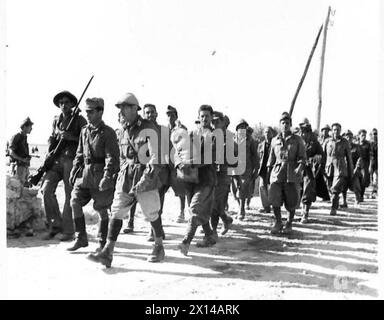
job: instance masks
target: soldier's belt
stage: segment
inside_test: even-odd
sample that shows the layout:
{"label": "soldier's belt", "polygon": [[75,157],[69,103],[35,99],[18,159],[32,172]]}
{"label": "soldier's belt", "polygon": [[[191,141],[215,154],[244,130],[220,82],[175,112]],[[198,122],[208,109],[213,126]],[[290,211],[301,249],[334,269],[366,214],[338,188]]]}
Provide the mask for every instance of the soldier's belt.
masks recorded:
{"label": "soldier's belt", "polygon": [[105,159],[103,158],[87,158],[83,160],[86,165],[93,164],[105,164]]}

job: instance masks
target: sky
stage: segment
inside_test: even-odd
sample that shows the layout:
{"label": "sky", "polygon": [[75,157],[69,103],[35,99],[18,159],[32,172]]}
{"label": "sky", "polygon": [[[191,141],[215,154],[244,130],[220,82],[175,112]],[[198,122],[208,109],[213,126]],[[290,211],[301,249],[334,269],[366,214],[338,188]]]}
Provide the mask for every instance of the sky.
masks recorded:
{"label": "sky", "polygon": [[[94,78],[80,106],[82,108],[86,97],[103,97],[105,102],[104,121],[114,128],[118,126],[116,102],[125,92],[135,93],[141,105],[152,103],[158,107],[159,123],[166,123],[165,112],[168,104],[178,108],[180,121],[192,129],[200,104],[209,104],[228,115],[231,120],[230,130],[240,118],[245,118],[251,125],[261,123],[277,126],[280,113],[288,111],[319,28],[324,23],[329,4],[333,10],[328,31],[323,80],[323,101],[321,125],[340,122],[344,128],[356,132],[361,128],[371,129],[378,126],[380,27],[380,0],[325,1],[289,0],[260,1],[112,0],[13,0],[7,2],[6,10],[5,91],[5,138],[9,138],[18,131],[21,121],[29,116],[35,124],[28,139],[30,143],[47,143],[53,118],[60,111],[52,102],[54,94],[67,89],[79,97],[90,77]],[[294,126],[306,116],[315,127],[318,96],[320,61],[322,41],[321,37],[303,86],[296,102],[293,118]]]}

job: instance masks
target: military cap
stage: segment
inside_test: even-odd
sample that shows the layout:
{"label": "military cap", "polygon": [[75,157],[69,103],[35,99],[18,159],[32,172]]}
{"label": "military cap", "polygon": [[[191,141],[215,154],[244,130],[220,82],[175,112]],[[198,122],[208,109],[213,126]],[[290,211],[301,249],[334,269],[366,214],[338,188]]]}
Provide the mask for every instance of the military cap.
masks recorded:
{"label": "military cap", "polygon": [[329,125],[327,124],[321,128],[321,131],[326,130],[330,131],[331,129]]}
{"label": "military cap", "polygon": [[88,98],[86,99],[86,103],[85,110],[101,109],[104,110],[104,100],[101,98],[93,97],[95,98]]}
{"label": "military cap", "polygon": [[115,105],[116,107],[120,108],[122,104],[131,105],[136,105],[138,108],[138,110],[141,110],[141,108],[137,99],[134,94],[130,93],[125,93],[118,101]]}
{"label": "military cap", "polygon": [[205,111],[209,111],[212,115],[213,113],[213,108],[209,105],[201,105],[199,108],[198,112]]}
{"label": "military cap", "polygon": [[286,120],[290,120],[288,121],[292,122],[292,119],[288,112],[283,112],[281,116],[279,121]]}
{"label": "military cap", "polygon": [[214,111],[213,114],[213,118],[212,118],[213,120],[218,119],[224,119],[224,117],[223,113],[218,111]]}
{"label": "military cap", "polygon": [[308,123],[301,123],[300,126],[300,130],[303,132],[311,132],[312,130],[312,128],[310,124]]}
{"label": "military cap", "polygon": [[344,136],[353,136],[353,133],[349,130],[348,130],[344,132],[343,135]]}
{"label": "military cap", "polygon": [[341,130],[341,125],[340,124],[336,122],[337,123],[333,123],[331,126],[331,127],[338,126]]}
{"label": "military cap", "polygon": [[25,126],[33,125],[34,124],[28,116],[25,120],[23,120],[20,126],[20,128],[24,127]]}
{"label": "military cap", "polygon": [[309,118],[304,117],[303,119],[299,124],[300,128],[301,126],[310,125],[310,123],[308,119]]}
{"label": "military cap", "polygon": [[358,136],[359,135],[362,133],[368,134],[366,133],[368,132],[364,129],[360,129],[358,132]]}
{"label": "military cap", "polygon": [[170,105],[168,105],[167,108],[166,114],[171,113],[176,113],[177,115],[177,111],[176,108],[175,108]]}
{"label": "military cap", "polygon": [[77,99],[73,94],[68,91],[62,91],[55,95],[53,99],[53,103],[58,107],[59,107],[59,100],[64,97],[66,97],[70,99],[73,103],[73,107],[77,104],[78,100]]}
{"label": "military cap", "polygon": [[247,128],[249,125],[246,120],[242,119],[241,119],[237,122],[236,127],[236,131],[238,128],[238,127],[244,124],[245,124]]}

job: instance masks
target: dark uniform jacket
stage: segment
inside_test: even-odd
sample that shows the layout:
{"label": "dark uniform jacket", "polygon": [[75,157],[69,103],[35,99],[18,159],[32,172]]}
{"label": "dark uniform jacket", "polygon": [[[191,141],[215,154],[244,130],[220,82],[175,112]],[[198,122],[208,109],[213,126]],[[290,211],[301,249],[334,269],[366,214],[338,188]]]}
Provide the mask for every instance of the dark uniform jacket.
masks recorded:
{"label": "dark uniform jacket", "polygon": [[267,174],[267,165],[270,149],[271,143],[269,143],[265,140],[258,145],[258,149],[257,153],[258,153],[259,164],[259,168],[257,174],[259,176],[265,179]]}
{"label": "dark uniform jacket", "polygon": [[306,160],[306,153],[303,139],[297,135],[290,132],[284,139],[281,133],[272,139],[269,157],[267,167],[271,167],[272,169],[270,177],[270,183],[294,183],[298,184],[301,183],[302,177],[302,172],[295,172],[299,164],[304,164]]}
{"label": "dark uniform jacket", "polygon": [[119,149],[116,134],[114,130],[102,121],[97,128],[95,128],[88,124],[81,131],[79,143],[73,165],[75,171],[79,166],[84,166],[82,180],[80,186],[84,188],[98,188],[100,181],[103,177],[109,178],[111,181],[111,187],[113,187],[119,168]]}
{"label": "dark uniform jacket", "polygon": [[[244,166],[240,163],[245,160],[245,170],[243,174],[241,174],[241,177],[250,179],[255,178],[257,173],[259,164],[258,147],[257,142],[249,135],[247,135],[246,140],[246,153],[245,158],[244,158],[240,156],[239,159],[239,166]],[[238,136],[236,134],[236,140],[235,140],[238,145],[242,143]]]}
{"label": "dark uniform jacket", "polygon": [[[63,113],[54,117],[51,136],[49,137],[48,144],[49,144],[48,148],[50,152],[54,148],[55,144],[60,138],[59,131],[64,131],[68,125],[71,117],[64,119]],[[86,119],[82,115],[77,115],[74,119],[68,132],[75,136],[79,138],[82,127],[86,125],[87,123]],[[78,144],[78,141],[69,141],[65,140],[65,145],[63,149],[60,154],[71,159],[73,159],[75,156]]]}
{"label": "dark uniform jacket", "polygon": [[372,172],[377,170],[378,168],[378,143],[373,141],[371,142],[370,157],[370,167]]}
{"label": "dark uniform jacket", "polygon": [[[17,155],[23,158],[29,157],[29,147],[27,141],[27,135],[22,132],[19,132],[12,137],[10,141],[9,149],[11,150]],[[13,160],[11,156],[11,162],[15,162],[19,165],[24,166],[26,166],[26,164],[18,161],[19,160],[14,159]]]}
{"label": "dark uniform jacket", "polygon": [[362,170],[363,179],[363,183],[365,187],[368,187],[370,183],[370,179],[369,168],[370,162],[371,148],[371,144],[367,141],[366,140],[361,144],[359,144],[361,152]]}

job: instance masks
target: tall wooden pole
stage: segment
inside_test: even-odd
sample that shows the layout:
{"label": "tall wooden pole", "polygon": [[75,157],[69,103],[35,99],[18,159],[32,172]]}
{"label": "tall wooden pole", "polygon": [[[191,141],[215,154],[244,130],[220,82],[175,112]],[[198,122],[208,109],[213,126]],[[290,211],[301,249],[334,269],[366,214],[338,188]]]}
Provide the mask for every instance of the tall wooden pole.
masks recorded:
{"label": "tall wooden pole", "polygon": [[291,103],[290,111],[289,112],[290,116],[292,116],[293,111],[295,104],[297,98],[301,88],[304,81],[309,67],[315,50],[321,33],[323,28],[323,25],[321,25],[312,48],[309,56],[302,76],[300,80],[299,84],[297,88],[293,99]]}
{"label": "tall wooden pole", "polygon": [[327,31],[328,29],[329,20],[331,9],[331,7],[329,6],[324,29],[323,42],[321,58],[320,67],[319,85],[318,92],[318,98],[317,119],[317,125],[316,127],[319,133],[320,130],[321,113],[322,103],[322,86],[323,78],[324,66],[324,62],[326,46]]}

